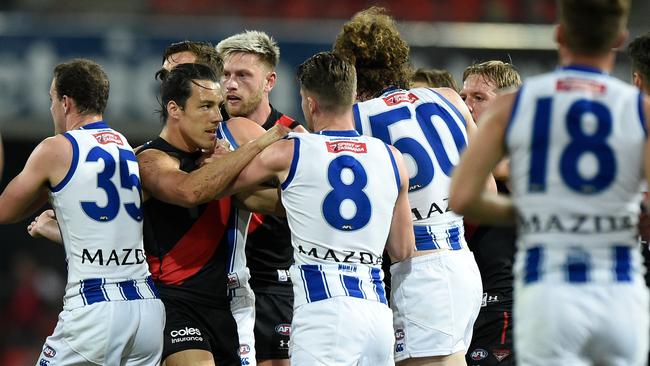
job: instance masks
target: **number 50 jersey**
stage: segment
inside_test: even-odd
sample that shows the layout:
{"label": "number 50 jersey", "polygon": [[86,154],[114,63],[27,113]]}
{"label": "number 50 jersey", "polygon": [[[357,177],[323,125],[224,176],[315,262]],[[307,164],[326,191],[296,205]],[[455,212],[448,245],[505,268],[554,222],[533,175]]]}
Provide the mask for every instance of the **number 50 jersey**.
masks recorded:
{"label": "number 50 jersey", "polygon": [[365,135],[370,135],[396,147],[404,156],[409,174],[409,199],[415,231],[417,249],[422,250],[446,248],[453,250],[463,249],[464,245],[462,216],[457,215],[448,208],[449,189],[452,171],[459,160],[460,154],[467,144],[467,136],[465,120],[458,110],[445,98],[434,90],[425,88],[417,88],[409,90],[391,89],[379,97],[363,102],[357,103],[354,107],[355,129]]}

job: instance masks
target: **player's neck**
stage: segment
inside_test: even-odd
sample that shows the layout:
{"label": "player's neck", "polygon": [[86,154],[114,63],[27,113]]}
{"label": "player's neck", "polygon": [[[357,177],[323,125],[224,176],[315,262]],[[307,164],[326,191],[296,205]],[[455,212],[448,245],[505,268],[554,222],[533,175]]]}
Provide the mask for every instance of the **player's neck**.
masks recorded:
{"label": "player's neck", "polygon": [[354,130],[354,120],[351,110],[342,114],[335,114],[333,113],[323,114],[317,118],[314,122],[314,132],[318,132],[326,130],[339,131],[350,130]]}
{"label": "player's neck", "polygon": [[173,126],[169,125],[169,119],[159,135],[162,138],[174,147],[180,150],[191,153],[200,150],[191,144],[188,140],[184,138],[184,134],[179,130],[178,130],[177,126]]}
{"label": "player's neck", "polygon": [[268,94],[262,98],[260,103],[256,109],[246,117],[261,126],[264,125],[268,118],[271,113],[271,107],[268,98]]}
{"label": "player's neck", "polygon": [[92,114],[94,115],[74,115],[67,118],[66,125],[66,131],[71,131],[92,123],[98,122],[103,120],[102,115],[98,115]]}
{"label": "player's neck", "polygon": [[579,65],[591,67],[605,72],[610,73],[613,68],[615,60],[615,52],[609,52],[606,54],[595,56],[590,56],[578,54],[568,51],[560,53],[560,65],[562,66]]}

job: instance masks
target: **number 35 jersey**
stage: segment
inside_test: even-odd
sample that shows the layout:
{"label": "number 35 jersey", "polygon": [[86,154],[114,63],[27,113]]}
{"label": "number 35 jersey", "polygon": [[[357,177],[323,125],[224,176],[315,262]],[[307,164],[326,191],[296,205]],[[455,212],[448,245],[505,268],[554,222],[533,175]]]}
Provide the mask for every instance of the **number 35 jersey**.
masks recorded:
{"label": "number 35 jersey", "polygon": [[580,66],[570,66],[529,79],[518,92],[505,136],[506,145],[511,157],[512,196],[519,215],[520,250],[542,245],[551,248],[559,248],[574,245],[584,245],[590,248],[606,248],[612,246],[636,246],[636,228],[640,199],[640,185],[643,178],[643,159],[646,130],[642,107],[642,97],[638,89],[597,70]]}
{"label": "number 35 jersey", "polygon": [[323,131],[319,134],[290,133],[290,137],[295,140],[293,160],[287,179],[282,183],[282,201],[286,210],[294,249],[295,264],[291,270],[296,298],[294,306],[336,296],[352,296],[386,303],[382,282],[381,259],[388,236],[400,184],[396,163],[388,146],[378,139],[359,135],[355,130],[345,131]]}
{"label": "number 35 jersey", "polygon": [[[132,149],[125,137],[102,122],[95,122],[77,130],[68,131],[63,135],[71,142],[73,153],[71,166],[64,179],[51,189],[50,195],[64,242],[68,267],[68,281],[65,298],[66,306],[83,305],[98,301],[130,299],[131,295],[141,298],[154,297],[152,284],[146,281],[149,274],[143,247],[143,239],[141,201],[141,190],[138,165]],[[133,281],[126,284],[125,280]]]}
{"label": "number 35 jersey", "polygon": [[467,146],[467,134],[464,119],[458,110],[445,98],[434,90],[425,88],[416,88],[411,90],[391,89],[379,97],[363,102],[357,103],[354,107],[355,129],[364,135],[370,135],[396,147],[404,156],[409,174],[409,197],[414,225],[417,249],[422,250],[446,248],[454,250],[462,249],[464,246],[462,217],[451,211],[448,205],[449,190],[452,171],[459,160],[460,152]]}

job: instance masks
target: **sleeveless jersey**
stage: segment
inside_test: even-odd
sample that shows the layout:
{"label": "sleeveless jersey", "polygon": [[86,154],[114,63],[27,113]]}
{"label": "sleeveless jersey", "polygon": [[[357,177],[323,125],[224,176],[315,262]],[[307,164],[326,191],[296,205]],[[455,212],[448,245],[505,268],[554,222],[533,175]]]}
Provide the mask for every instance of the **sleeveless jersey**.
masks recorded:
{"label": "sleeveless jersey", "polygon": [[[144,224],[144,243],[150,270],[163,298],[172,297],[204,304],[209,306],[229,309],[227,285],[227,249],[226,232],[227,222],[230,211],[230,199],[226,198],[189,208],[178,206],[151,197],[143,203],[145,219]],[[188,172],[198,169],[197,160],[202,156],[200,152],[190,153],[177,149],[160,137],[147,143],[139,150],[138,154],[148,149],[158,149],[180,160],[179,169]]]}
{"label": "sleeveless jersey", "polygon": [[520,90],[515,100],[505,139],[511,158],[512,197],[519,216],[519,255],[515,272],[520,274],[526,282],[533,282],[547,275],[574,282],[599,281],[629,281],[631,273],[640,271],[640,261],[637,246],[637,224],[640,199],[640,185],[643,178],[643,155],[646,136],[641,94],[637,89],[595,69],[578,66],[571,66],[529,79]]}
{"label": "sleeveless jersey", "polygon": [[358,135],[357,131],[323,131],[319,134],[292,133],[288,136],[294,140],[294,154],[288,177],[281,185],[283,202],[291,231],[295,263],[291,268],[295,297],[294,306],[338,296],[351,296],[386,303],[385,292],[382,282],[381,259],[391,225],[393,212],[400,185],[399,176],[394,158],[387,145],[376,139]]}
{"label": "sleeveless jersey", "polygon": [[70,169],[62,181],[50,190],[50,200],[55,211],[65,247],[68,272],[68,281],[63,305],[68,309],[103,301],[157,298],[156,290],[149,277],[143,246],[141,191],[138,164],[132,149],[125,137],[102,122],[95,122],[76,130],[68,131],[64,135],[72,145],[73,153]]}
{"label": "sleeveless jersey", "polygon": [[460,153],[467,146],[467,134],[464,118],[451,102],[432,89],[418,88],[409,90],[390,89],[378,98],[358,103],[354,107],[354,115],[357,132],[374,137],[394,146],[404,155],[409,175],[409,197],[414,225],[417,250],[445,248],[456,250],[466,247],[464,240],[464,231],[462,217],[451,211],[448,205],[449,189],[452,170],[458,162]]}

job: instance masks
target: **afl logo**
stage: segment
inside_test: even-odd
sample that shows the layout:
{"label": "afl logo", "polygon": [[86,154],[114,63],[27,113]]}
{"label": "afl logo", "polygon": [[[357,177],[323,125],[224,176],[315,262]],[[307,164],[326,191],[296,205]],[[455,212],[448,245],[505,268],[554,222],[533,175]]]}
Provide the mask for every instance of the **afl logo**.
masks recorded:
{"label": "afl logo", "polygon": [[286,336],[290,336],[291,330],[291,325],[289,324],[280,324],[275,327],[275,330],[278,334]]}
{"label": "afl logo", "polygon": [[475,349],[471,354],[471,359],[476,361],[484,359],[488,356],[488,352],[486,350],[482,349]]}
{"label": "afl logo", "polygon": [[241,356],[248,354],[250,351],[250,346],[246,344],[241,344],[240,347],[239,352]]}
{"label": "afl logo", "polygon": [[397,329],[395,332],[395,339],[398,341],[404,339],[405,334],[403,329]]}
{"label": "afl logo", "polygon": [[55,356],[56,355],[56,351],[48,345],[46,345],[43,351],[43,353],[46,357],[51,358]]}

